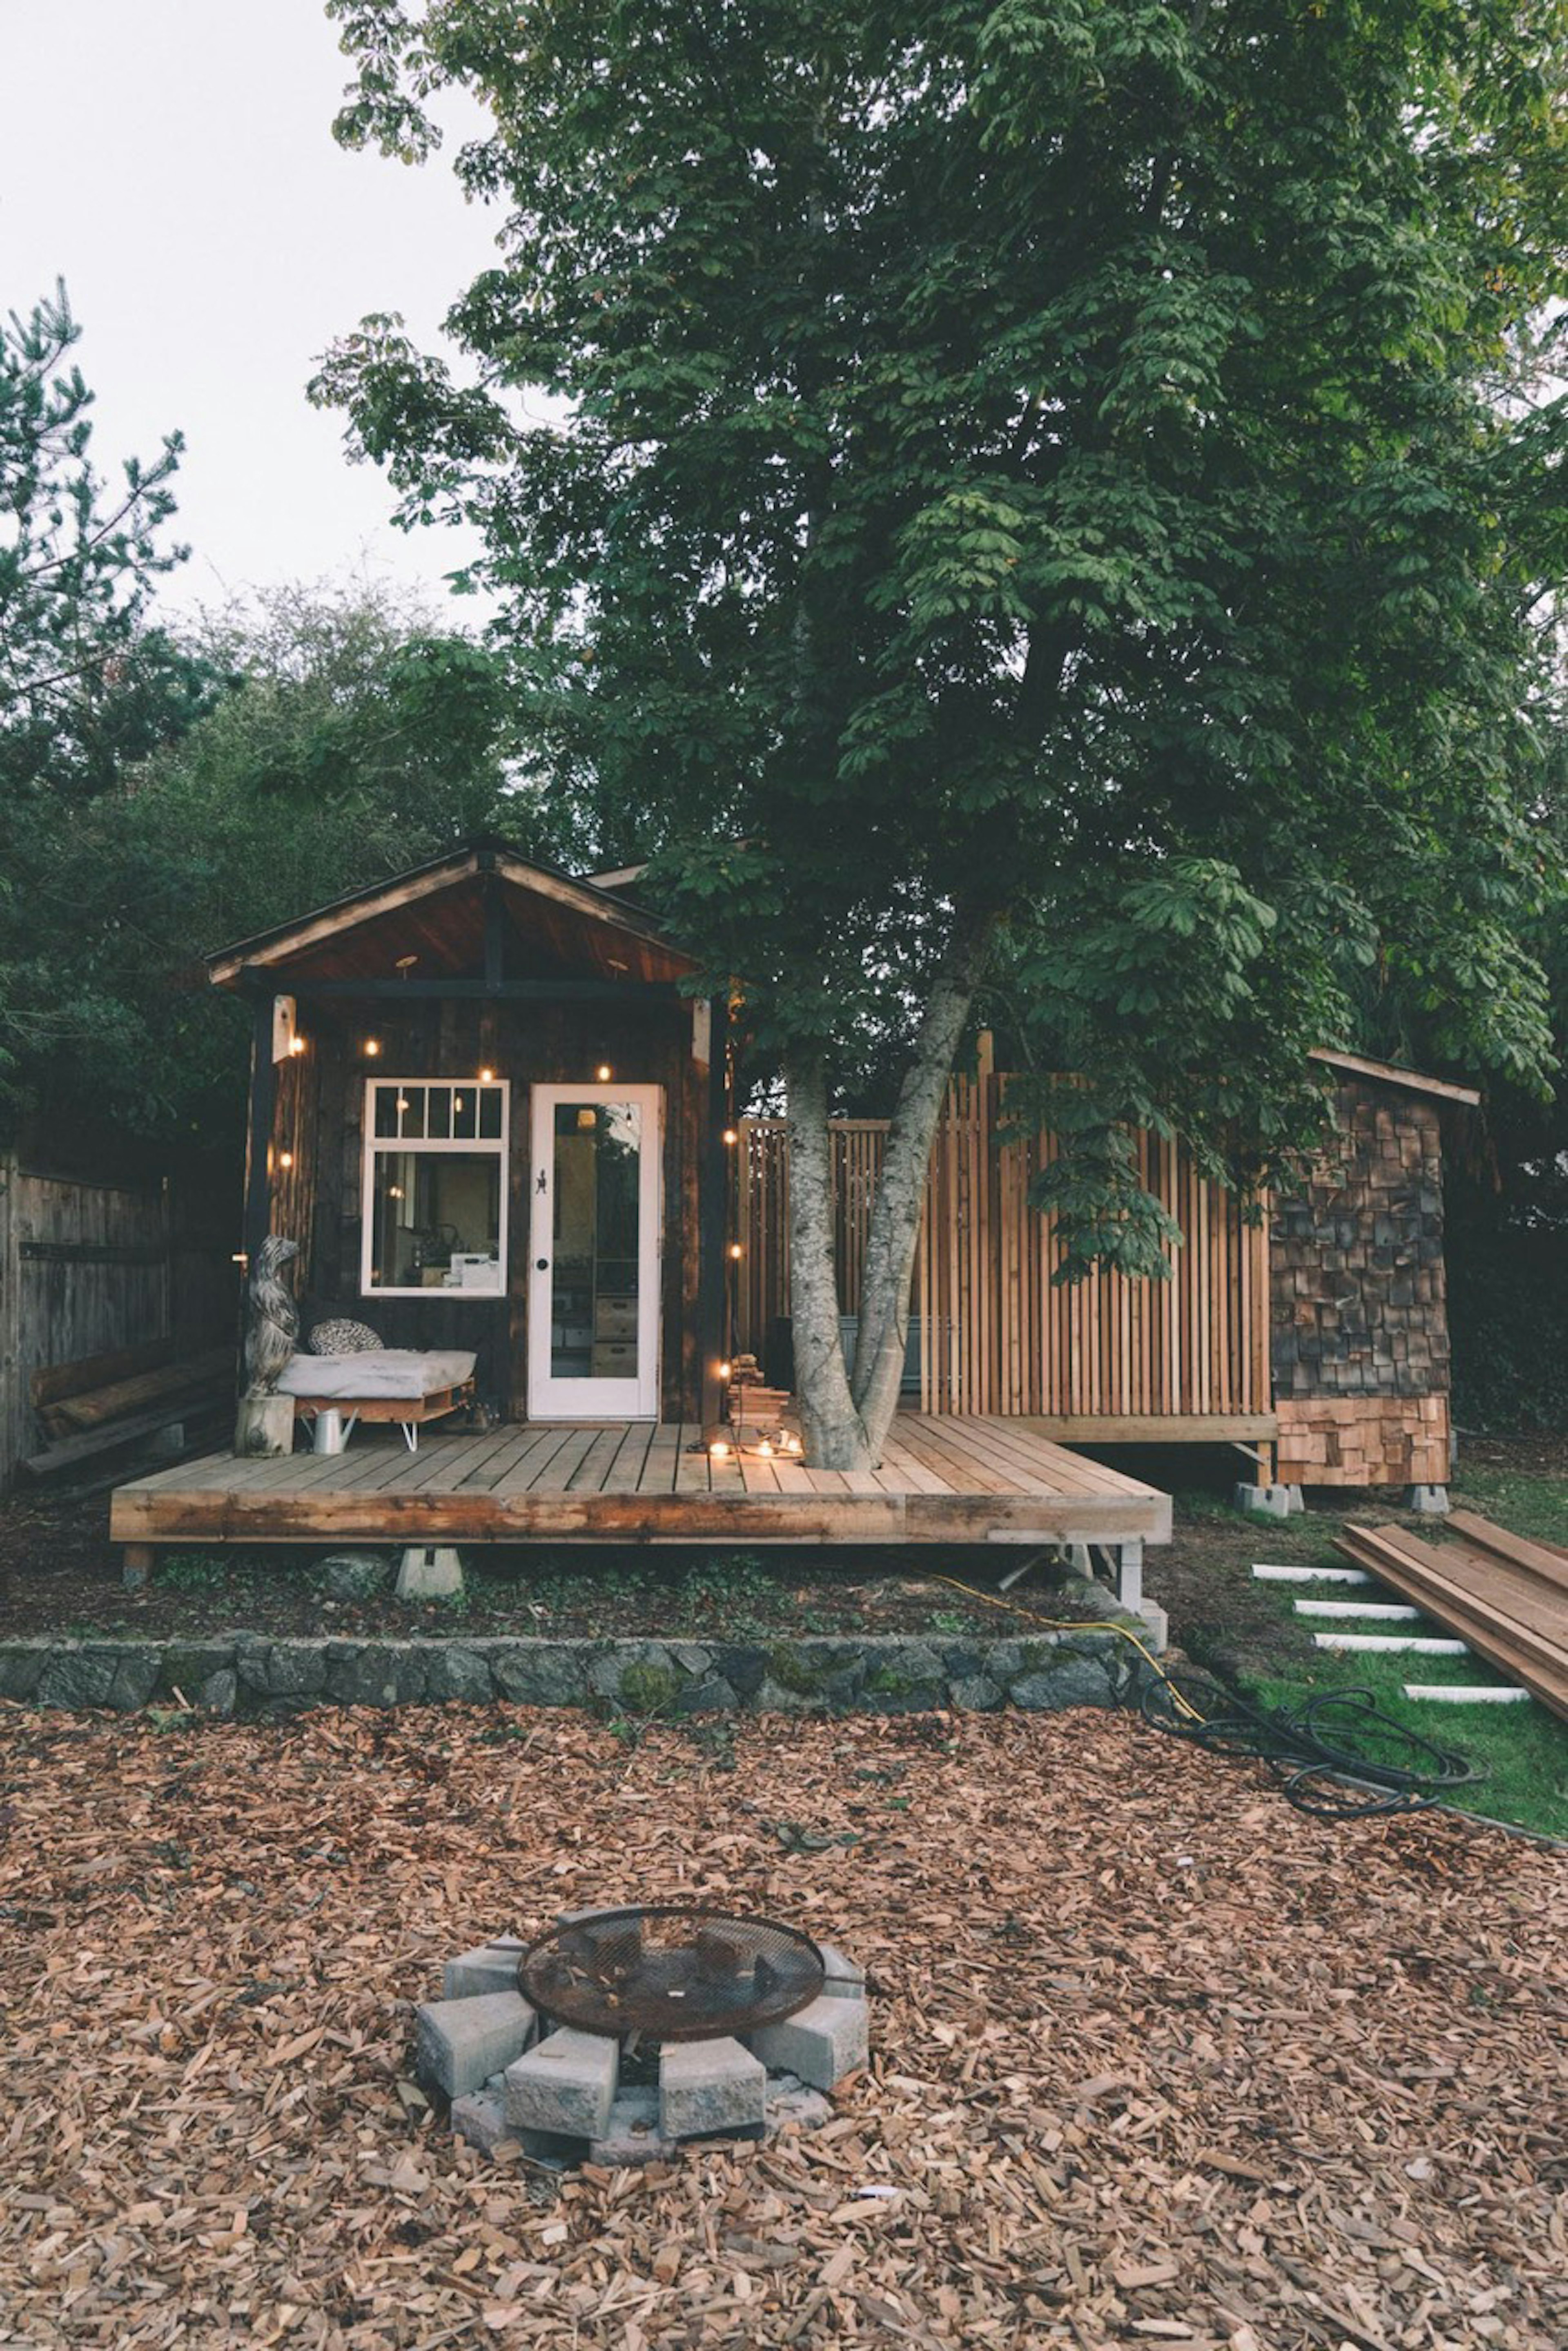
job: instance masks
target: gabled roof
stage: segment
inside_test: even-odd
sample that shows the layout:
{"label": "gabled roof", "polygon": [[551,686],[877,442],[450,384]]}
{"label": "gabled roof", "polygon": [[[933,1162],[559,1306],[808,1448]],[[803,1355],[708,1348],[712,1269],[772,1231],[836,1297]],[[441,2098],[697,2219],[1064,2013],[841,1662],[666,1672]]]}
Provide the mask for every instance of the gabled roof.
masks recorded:
{"label": "gabled roof", "polygon": [[695,961],[668,941],[649,918],[596,883],[574,879],[527,860],[504,841],[479,841],[226,947],[207,959],[212,983],[233,987],[254,977],[275,976],[279,982],[392,980],[403,970],[431,980],[474,972],[483,965],[487,904],[498,902],[504,918],[508,972],[514,977],[583,973],[608,978],[672,982],[691,973]]}
{"label": "gabled roof", "polygon": [[1313,1049],[1309,1058],[1336,1070],[1469,1106],[1478,1107],[1481,1099],[1480,1091],[1382,1061],[1330,1049]]}

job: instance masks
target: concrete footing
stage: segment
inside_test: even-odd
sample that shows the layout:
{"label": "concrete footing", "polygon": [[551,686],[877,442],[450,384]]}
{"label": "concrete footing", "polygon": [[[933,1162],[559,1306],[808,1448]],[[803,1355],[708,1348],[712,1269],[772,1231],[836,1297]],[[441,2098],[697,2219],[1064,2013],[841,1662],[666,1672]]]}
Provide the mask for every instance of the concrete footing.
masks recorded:
{"label": "concrete footing", "polygon": [[403,1550],[395,1589],[396,1597],[405,1600],[424,1600],[451,1597],[463,1592],[463,1578],[460,1555],[456,1548],[419,1546]]}
{"label": "concrete footing", "polygon": [[1233,1488],[1233,1506],[1241,1511],[1282,1519],[1304,1510],[1304,1497],[1299,1485],[1272,1484],[1263,1485],[1240,1482]]}
{"label": "concrete footing", "polygon": [[1406,1508],[1415,1513],[1429,1515],[1447,1515],[1449,1510],[1449,1491],[1445,1485],[1412,1484],[1407,1490]]}

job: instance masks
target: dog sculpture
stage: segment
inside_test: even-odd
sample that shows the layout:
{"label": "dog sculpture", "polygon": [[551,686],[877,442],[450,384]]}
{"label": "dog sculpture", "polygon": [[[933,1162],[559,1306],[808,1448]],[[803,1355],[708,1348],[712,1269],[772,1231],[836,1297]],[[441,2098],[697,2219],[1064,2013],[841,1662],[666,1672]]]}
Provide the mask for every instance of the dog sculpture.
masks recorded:
{"label": "dog sculpture", "polygon": [[294,1297],[281,1278],[280,1269],[298,1255],[298,1242],[270,1234],[262,1243],[249,1275],[249,1309],[244,1345],[245,1395],[253,1399],[275,1393],[277,1378],[296,1351],[300,1319]]}

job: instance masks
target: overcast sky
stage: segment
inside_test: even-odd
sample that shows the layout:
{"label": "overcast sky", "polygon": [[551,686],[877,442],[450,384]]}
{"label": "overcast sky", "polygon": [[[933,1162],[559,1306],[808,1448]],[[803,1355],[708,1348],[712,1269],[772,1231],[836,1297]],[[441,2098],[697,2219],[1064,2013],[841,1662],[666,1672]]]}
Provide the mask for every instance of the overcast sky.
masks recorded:
{"label": "overcast sky", "polygon": [[329,129],[349,71],[318,0],[0,0],[0,310],[25,312],[63,276],[83,333],[76,356],[96,397],[93,457],[113,479],[123,455],[153,455],[165,431],[183,430],[188,444],[178,481],[178,536],[192,547],[191,561],[165,585],[164,601],[215,603],[252,584],[337,577],[358,570],[425,586],[444,601],[441,576],[472,549],[450,532],[400,533],[389,525],[392,495],[376,469],[346,462],[339,418],[312,410],[304,392],[317,354],[369,310],[398,309],[428,348],[445,308],[492,253],[486,214],[463,204],[442,155],[419,171],[337,147]]}

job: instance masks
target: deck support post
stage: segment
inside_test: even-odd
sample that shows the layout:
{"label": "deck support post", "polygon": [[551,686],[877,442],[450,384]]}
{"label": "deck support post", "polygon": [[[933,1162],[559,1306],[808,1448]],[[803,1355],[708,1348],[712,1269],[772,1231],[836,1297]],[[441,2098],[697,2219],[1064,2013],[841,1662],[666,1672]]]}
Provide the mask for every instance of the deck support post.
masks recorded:
{"label": "deck support post", "polygon": [[1123,1608],[1134,1614],[1140,1612],[1143,1603],[1143,1566],[1144,1546],[1141,1539],[1133,1539],[1112,1547],[1117,1601]]}
{"label": "deck support post", "polygon": [[153,1545],[142,1543],[130,1543],[122,1547],[122,1587],[129,1592],[136,1592],[146,1588],[155,1560],[155,1551]]}

